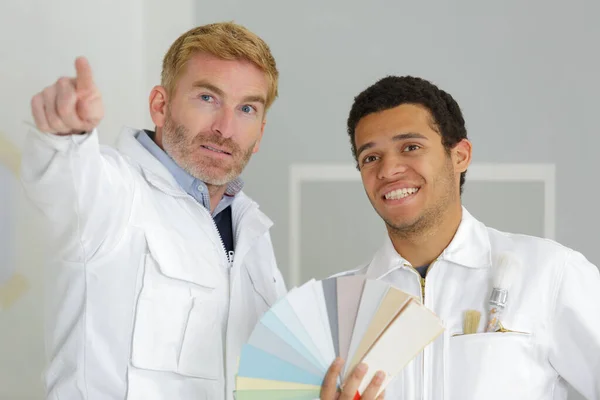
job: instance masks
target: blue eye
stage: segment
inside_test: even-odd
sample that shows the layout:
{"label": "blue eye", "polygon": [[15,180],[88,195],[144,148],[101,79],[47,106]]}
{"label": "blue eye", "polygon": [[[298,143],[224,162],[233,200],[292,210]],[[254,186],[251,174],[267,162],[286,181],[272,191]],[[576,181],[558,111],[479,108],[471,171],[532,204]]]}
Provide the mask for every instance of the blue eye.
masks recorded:
{"label": "blue eye", "polygon": [[204,94],[200,96],[202,100],[206,101],[207,102],[211,101],[212,100],[212,96],[205,94]]}
{"label": "blue eye", "polygon": [[241,110],[243,111],[241,112],[248,113],[252,113],[254,110],[254,108],[248,105],[243,105],[245,106],[242,106]]}

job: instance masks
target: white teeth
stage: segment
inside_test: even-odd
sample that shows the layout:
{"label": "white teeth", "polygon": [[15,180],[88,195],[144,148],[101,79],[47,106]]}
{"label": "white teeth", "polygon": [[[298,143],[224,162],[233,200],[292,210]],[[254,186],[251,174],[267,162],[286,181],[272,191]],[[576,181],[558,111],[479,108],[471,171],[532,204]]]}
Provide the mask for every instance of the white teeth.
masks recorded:
{"label": "white teeth", "polygon": [[402,189],[394,190],[394,191],[387,193],[384,197],[389,200],[390,199],[395,200],[404,198],[412,194],[416,193],[419,189],[420,188],[404,188]]}
{"label": "white teeth", "polygon": [[212,151],[218,152],[221,153],[225,153],[224,151],[210,147],[211,146],[203,146],[206,148]]}

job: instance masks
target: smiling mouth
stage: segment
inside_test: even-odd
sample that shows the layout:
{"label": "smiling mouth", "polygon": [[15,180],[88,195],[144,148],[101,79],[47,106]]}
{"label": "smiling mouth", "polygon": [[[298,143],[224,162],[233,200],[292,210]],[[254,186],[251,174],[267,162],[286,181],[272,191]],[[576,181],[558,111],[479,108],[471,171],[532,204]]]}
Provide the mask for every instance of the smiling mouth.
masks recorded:
{"label": "smiling mouth", "polygon": [[384,199],[389,200],[399,200],[405,198],[418,192],[420,188],[414,187],[416,188],[404,188],[391,191],[387,193],[383,196]]}
{"label": "smiling mouth", "polygon": [[231,155],[231,153],[227,152],[226,151],[215,148],[208,145],[201,145],[201,147],[210,151],[218,153],[227,155]]}

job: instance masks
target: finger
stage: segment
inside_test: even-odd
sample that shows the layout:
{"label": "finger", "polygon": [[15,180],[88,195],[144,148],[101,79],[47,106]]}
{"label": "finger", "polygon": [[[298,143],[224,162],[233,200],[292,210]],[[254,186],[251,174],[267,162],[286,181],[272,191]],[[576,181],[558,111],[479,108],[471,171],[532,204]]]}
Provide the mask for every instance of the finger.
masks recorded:
{"label": "finger", "polygon": [[42,93],[38,93],[32,98],[31,103],[31,107],[32,115],[34,119],[37,129],[41,132],[50,132],[50,127],[46,118],[44,107],[44,102]]}
{"label": "finger", "polygon": [[86,94],[95,91],[96,89],[93,78],[91,67],[88,61],[85,57],[78,57],[75,62],[76,76],[76,89],[78,93],[82,94]]}
{"label": "finger", "polygon": [[340,400],[352,400],[356,397],[358,389],[363,378],[367,372],[368,368],[366,364],[361,363],[354,369],[352,373],[344,384],[340,398]]}
{"label": "finger", "polygon": [[78,100],[76,108],[78,117],[83,123],[82,131],[92,131],[100,122],[104,116],[104,110],[101,95],[94,82],[91,67],[87,59],[83,57],[78,57],[75,62],[75,66],[77,74],[75,81],[76,92]]}
{"label": "finger", "polygon": [[321,389],[320,400],[331,400],[336,398],[337,394],[337,379],[344,363],[345,362],[341,359],[337,357],[328,370],[325,376]]}
{"label": "finger", "polygon": [[385,398],[385,390],[375,399],[378,400],[384,400]]}
{"label": "finger", "polygon": [[57,104],[56,108],[58,116],[69,129],[71,131],[75,131],[82,130],[84,124],[77,114],[76,108],[77,98],[75,87],[75,79],[62,78],[57,81],[57,98],[56,102]]}
{"label": "finger", "polygon": [[44,101],[44,108],[46,119],[49,125],[49,132],[56,133],[67,133],[70,131],[60,118],[57,113],[56,106],[57,88],[55,84],[46,88],[42,93]]}
{"label": "finger", "polygon": [[104,110],[101,97],[99,93],[96,93],[93,97],[85,99],[80,99],[77,103],[77,114],[80,120],[83,122],[85,131],[90,131],[98,126],[104,115]]}
{"label": "finger", "polygon": [[382,371],[378,371],[362,394],[361,399],[364,400],[371,400],[375,399],[379,390],[385,379],[385,375]]}

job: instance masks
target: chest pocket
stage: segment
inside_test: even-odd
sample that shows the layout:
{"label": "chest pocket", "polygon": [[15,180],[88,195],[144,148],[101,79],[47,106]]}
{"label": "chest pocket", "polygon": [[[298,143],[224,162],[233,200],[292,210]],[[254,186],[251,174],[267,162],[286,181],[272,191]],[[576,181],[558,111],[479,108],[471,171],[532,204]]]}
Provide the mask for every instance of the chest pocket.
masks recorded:
{"label": "chest pocket", "polygon": [[532,335],[528,333],[508,332],[494,332],[463,335],[450,337],[449,341],[448,380],[450,396],[445,398],[452,400],[503,400],[507,399],[516,400],[530,400],[534,398],[530,392],[534,350]]}
{"label": "chest pocket", "polygon": [[278,299],[284,294],[282,289],[279,293],[278,288],[283,286],[282,276],[275,270],[275,260],[271,248],[265,248],[247,255],[244,259],[244,267],[253,289],[257,310],[263,312],[273,306]]}
{"label": "chest pocket", "polygon": [[224,284],[215,269],[220,267],[219,254],[209,246],[201,249],[202,244],[192,243],[169,231],[158,229],[146,231],[149,251],[144,260],[144,273],[142,287],[137,301],[134,324],[131,362],[134,367],[147,370],[171,372],[190,377],[217,380],[222,374],[222,367],[221,306],[212,294],[217,286]]}

